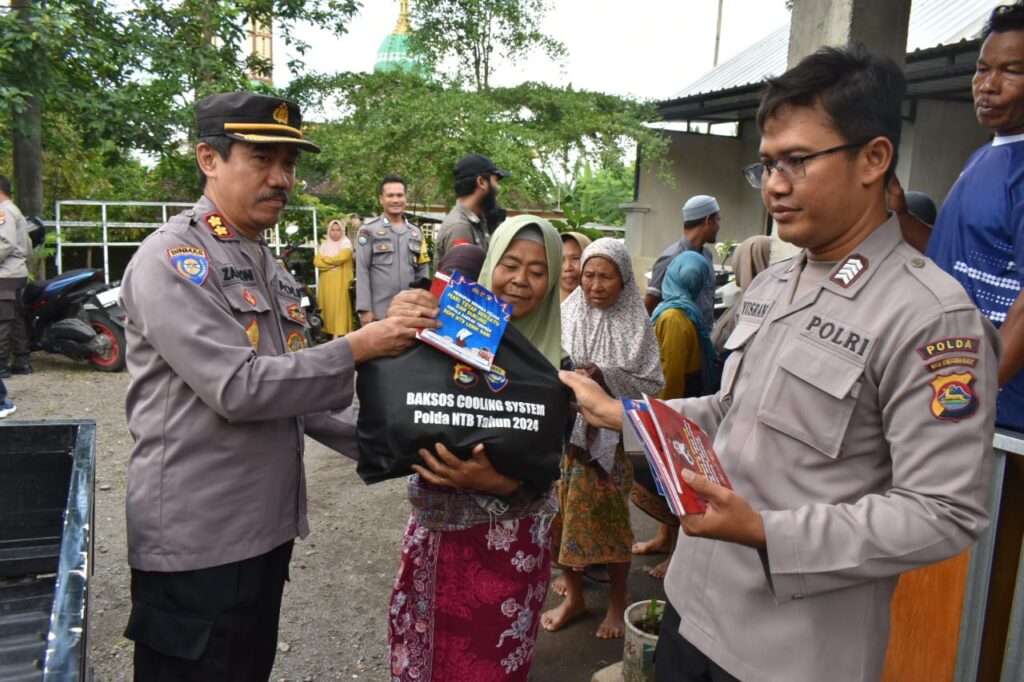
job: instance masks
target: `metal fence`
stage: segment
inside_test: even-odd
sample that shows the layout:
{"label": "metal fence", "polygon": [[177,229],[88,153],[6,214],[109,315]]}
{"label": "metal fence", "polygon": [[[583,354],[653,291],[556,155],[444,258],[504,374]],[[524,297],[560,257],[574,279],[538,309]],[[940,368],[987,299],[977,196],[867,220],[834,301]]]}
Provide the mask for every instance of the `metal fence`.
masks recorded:
{"label": "metal fence", "polygon": [[[64,200],[55,202],[55,220],[51,222],[56,232],[55,263],[58,275],[63,272],[65,251],[77,249],[100,248],[102,255],[102,266],[105,280],[108,284],[111,279],[110,247],[137,247],[142,241],[120,238],[126,230],[155,230],[176,214],[195,205],[188,202],[93,201],[89,200]],[[267,236],[270,246],[279,255],[287,240],[282,240],[282,225],[288,225],[288,214],[304,213],[312,215],[312,241],[299,246],[312,252],[318,242],[319,219],[317,207],[287,207],[281,219]],[[155,219],[147,221],[131,221],[110,219],[111,212],[127,209],[143,212],[152,211]],[[65,217],[71,208],[84,209],[89,212],[99,212],[95,219],[69,219]],[[76,231],[79,235],[86,230],[100,230],[99,240],[90,238],[75,239]],[[314,277],[318,284],[318,273],[314,267]]]}
{"label": "metal fence", "polygon": [[[1012,496],[1009,502],[1019,504],[1019,490],[1005,490],[1008,458],[1024,456],[1024,434],[998,429],[994,438],[994,461],[989,512],[991,516],[991,525],[981,536],[971,551],[961,622],[954,678],[955,682],[973,682],[977,679],[983,646],[983,637],[989,603],[989,590],[992,578],[997,537],[999,512],[1007,492]],[[1024,546],[1022,546],[1020,559],[1018,563],[1000,682],[1024,682]]]}

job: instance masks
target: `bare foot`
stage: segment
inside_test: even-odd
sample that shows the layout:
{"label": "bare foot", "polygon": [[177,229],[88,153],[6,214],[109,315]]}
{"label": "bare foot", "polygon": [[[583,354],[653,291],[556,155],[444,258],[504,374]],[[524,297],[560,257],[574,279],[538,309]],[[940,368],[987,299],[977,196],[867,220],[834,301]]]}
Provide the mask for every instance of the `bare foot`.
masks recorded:
{"label": "bare foot", "polygon": [[632,545],[632,554],[636,555],[657,554],[669,553],[672,549],[672,542],[670,537],[661,537],[660,534],[651,540],[641,542],[637,542]]}
{"label": "bare foot", "polygon": [[599,627],[596,633],[596,637],[600,639],[613,639],[623,637],[625,629],[624,614],[620,611],[616,611],[615,613],[609,612]]}
{"label": "bare foot", "polygon": [[671,559],[667,559],[662,562],[656,566],[649,571],[649,575],[653,578],[658,579],[663,579],[665,576]]}
{"label": "bare foot", "polygon": [[555,594],[564,597],[568,591],[568,586],[564,574],[560,574],[551,582],[550,590]]}
{"label": "bare foot", "polygon": [[560,605],[543,613],[541,617],[541,624],[544,629],[550,632],[554,632],[559,630],[570,623],[574,619],[585,613],[585,604],[581,601],[565,599]]}

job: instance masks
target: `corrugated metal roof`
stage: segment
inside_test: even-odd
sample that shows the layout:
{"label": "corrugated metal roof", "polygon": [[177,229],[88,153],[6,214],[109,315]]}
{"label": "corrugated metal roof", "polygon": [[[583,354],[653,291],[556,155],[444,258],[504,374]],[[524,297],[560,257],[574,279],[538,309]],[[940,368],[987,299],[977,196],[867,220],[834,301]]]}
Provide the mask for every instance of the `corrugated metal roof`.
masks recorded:
{"label": "corrugated metal roof", "polygon": [[[912,4],[907,44],[907,52],[954,43],[966,38],[973,38],[979,33],[992,8],[999,4],[1000,0],[914,0]],[[786,70],[789,36],[789,22],[740,53],[720,64],[709,72],[674,95],[674,99],[762,82],[766,77],[782,74]]]}

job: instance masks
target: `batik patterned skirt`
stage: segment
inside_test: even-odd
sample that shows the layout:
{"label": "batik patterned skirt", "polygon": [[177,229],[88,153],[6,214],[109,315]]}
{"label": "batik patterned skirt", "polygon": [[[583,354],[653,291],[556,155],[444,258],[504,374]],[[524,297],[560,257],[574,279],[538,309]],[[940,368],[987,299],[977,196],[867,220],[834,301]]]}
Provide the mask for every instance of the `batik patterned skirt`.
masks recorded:
{"label": "batik patterned skirt", "polygon": [[542,608],[550,579],[550,517],[535,515],[513,520],[479,524],[464,530],[434,531],[418,524],[413,513],[404,538],[400,568],[389,606],[388,631],[392,682],[470,680],[477,682],[528,680]]}

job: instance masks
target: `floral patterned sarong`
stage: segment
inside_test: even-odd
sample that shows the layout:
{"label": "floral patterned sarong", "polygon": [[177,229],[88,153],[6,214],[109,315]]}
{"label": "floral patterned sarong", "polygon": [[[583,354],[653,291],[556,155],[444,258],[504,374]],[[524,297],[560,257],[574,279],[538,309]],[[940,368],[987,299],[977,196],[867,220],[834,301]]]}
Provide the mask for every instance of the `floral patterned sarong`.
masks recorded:
{"label": "floral patterned sarong", "polygon": [[439,680],[508,681],[527,681],[531,667],[541,611],[550,579],[549,518],[541,515],[477,525],[458,531],[434,531],[418,524],[413,513],[403,541],[401,564],[389,607],[388,630],[392,682]]}

